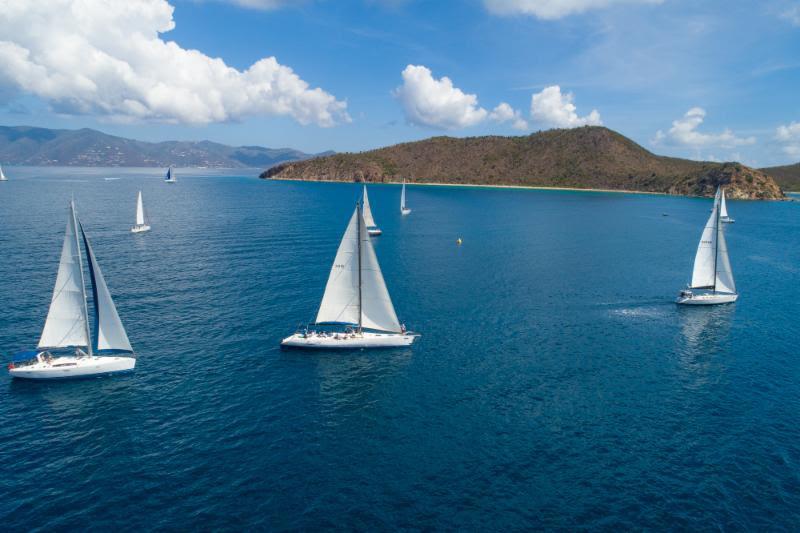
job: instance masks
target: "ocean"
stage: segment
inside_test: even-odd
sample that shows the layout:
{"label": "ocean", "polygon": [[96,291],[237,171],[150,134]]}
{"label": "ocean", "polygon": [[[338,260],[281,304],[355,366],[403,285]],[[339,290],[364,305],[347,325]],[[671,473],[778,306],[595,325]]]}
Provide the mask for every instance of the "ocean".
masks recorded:
{"label": "ocean", "polygon": [[[0,185],[0,353],[6,362],[15,351],[36,347],[50,301],[71,195],[138,357],[135,374],[42,384],[0,377],[0,525],[4,530],[471,529],[800,529],[800,203],[728,201],[735,223],[725,229],[740,299],[732,306],[681,309],[673,300],[689,279],[696,246],[711,206],[710,199],[612,193],[421,186],[408,186],[409,217],[399,215],[399,185],[370,185],[371,208],[384,234],[373,242],[400,320],[422,336],[412,348],[348,353],[281,351],[280,340],[314,318],[339,241],[361,191],[357,184],[258,181],[256,171],[177,170],[178,184],[166,185],[159,169],[4,168],[11,181]],[[152,232],[131,235],[139,189]]]}

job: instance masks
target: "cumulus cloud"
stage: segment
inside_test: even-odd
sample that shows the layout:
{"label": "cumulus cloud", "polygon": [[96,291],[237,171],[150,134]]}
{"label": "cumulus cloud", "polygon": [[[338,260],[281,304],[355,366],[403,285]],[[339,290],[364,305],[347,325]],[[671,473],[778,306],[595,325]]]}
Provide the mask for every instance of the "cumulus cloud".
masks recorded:
{"label": "cumulus cloud", "polygon": [[499,123],[503,123],[507,122],[511,123],[512,128],[519,130],[528,130],[528,124],[526,120],[522,118],[521,113],[517,110],[513,109],[508,103],[502,102],[491,111],[489,118],[494,121]]}
{"label": "cumulus cloud", "polygon": [[501,15],[514,15],[518,14],[535,16],[540,19],[549,20],[559,19],[570,15],[583,13],[589,10],[605,8],[618,4],[660,4],[664,0],[484,0],[484,4],[490,13]]}
{"label": "cumulus cloud", "polygon": [[695,148],[715,146],[725,148],[754,144],[756,140],[754,136],[744,138],[736,136],[731,130],[726,129],[720,133],[703,133],[696,130],[703,122],[707,112],[699,107],[693,107],[684,116],[672,122],[672,127],[665,133],[659,129],[652,144],[658,144],[662,142]]}
{"label": "cumulus cloud", "polygon": [[[173,7],[165,0],[128,0],[121,2],[97,0],[5,0],[0,11],[0,28],[15,28],[0,35],[0,83],[48,102],[58,111],[73,114],[98,114],[126,120],[146,120],[198,124],[236,120],[255,114],[290,116],[300,123],[327,126],[350,121],[345,103],[320,88],[312,88],[290,68],[279,64],[275,57],[262,58],[243,72],[228,66],[222,59],[209,57],[196,50],[186,49],[160,36],[174,28]],[[264,5],[275,3],[263,0],[241,0]]]}
{"label": "cumulus cloud", "polygon": [[564,128],[572,128],[587,125],[603,125],[598,110],[593,110],[587,115],[583,117],[578,116],[576,107],[573,103],[574,95],[570,93],[562,93],[559,85],[548,86],[540,92],[532,95],[530,113],[534,121],[553,127]]}
{"label": "cumulus cloud", "polygon": [[455,87],[450,79],[446,76],[437,80],[433,76],[431,70],[423,66],[408,65],[402,72],[403,85],[395,89],[394,94],[403,107],[407,120],[413,124],[442,129],[458,129],[476,125],[487,118],[488,112],[479,106],[477,96],[473,94],[467,94]]}
{"label": "cumulus cloud", "polygon": [[783,151],[788,155],[795,158],[800,158],[800,122],[793,122],[788,125],[779,126],[776,131],[776,139],[783,143]]}

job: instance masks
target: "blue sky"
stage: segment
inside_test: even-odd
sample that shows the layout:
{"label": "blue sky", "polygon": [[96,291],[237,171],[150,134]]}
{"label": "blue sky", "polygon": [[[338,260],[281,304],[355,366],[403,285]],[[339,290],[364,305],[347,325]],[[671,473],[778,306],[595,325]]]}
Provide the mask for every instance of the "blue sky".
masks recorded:
{"label": "blue sky", "polygon": [[0,24],[15,29],[0,38],[0,123],[67,128],[89,127],[142,140],[185,139],[296,148],[308,151],[356,151],[437,135],[518,135],[549,128],[601,124],[625,134],[657,153],[700,159],[737,160],[760,166],[800,161],[800,0],[727,1],[641,0],[288,0],[135,0],[105,4],[100,0],[49,0],[36,3],[14,0],[0,9]]}

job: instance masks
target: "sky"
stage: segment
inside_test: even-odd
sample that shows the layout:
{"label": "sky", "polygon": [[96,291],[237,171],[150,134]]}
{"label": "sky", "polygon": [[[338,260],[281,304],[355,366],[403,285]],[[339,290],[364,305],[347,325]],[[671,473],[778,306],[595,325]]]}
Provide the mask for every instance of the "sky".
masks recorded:
{"label": "sky", "polygon": [[435,136],[524,135],[544,129],[602,125],[622,133],[656,153],[705,160],[736,160],[755,167],[800,162],[800,0],[125,0],[0,0],[0,124],[64,128],[90,128],[142,140],[210,140],[229,144],[295,148],[309,152],[358,151]]}

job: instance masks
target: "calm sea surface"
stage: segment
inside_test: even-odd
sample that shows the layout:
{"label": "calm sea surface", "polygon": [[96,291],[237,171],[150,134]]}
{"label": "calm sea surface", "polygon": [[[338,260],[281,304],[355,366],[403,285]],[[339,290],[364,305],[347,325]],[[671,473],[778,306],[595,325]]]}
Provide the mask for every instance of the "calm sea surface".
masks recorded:
{"label": "calm sea surface", "polygon": [[[342,353],[282,352],[278,341],[314,317],[338,243],[361,190],[354,184],[263,182],[254,176],[179,169],[177,185],[165,185],[158,170],[5,168],[12,181],[0,184],[0,348],[4,361],[15,351],[36,346],[49,304],[71,193],[139,359],[134,375],[58,383],[31,383],[0,376],[0,530],[172,529],[417,528],[520,529],[530,527],[757,529],[800,527],[800,203],[728,202],[736,223],[726,229],[740,299],[735,305],[704,309],[678,308],[672,300],[688,279],[697,242],[711,205],[710,200],[641,195],[432,187],[408,187],[409,217],[400,217],[398,186],[371,186],[370,199],[383,235],[373,241],[400,319],[423,336],[412,349]],[[137,190],[142,189],[152,232],[132,236]]]}

